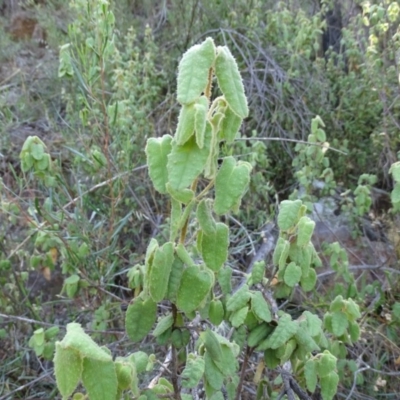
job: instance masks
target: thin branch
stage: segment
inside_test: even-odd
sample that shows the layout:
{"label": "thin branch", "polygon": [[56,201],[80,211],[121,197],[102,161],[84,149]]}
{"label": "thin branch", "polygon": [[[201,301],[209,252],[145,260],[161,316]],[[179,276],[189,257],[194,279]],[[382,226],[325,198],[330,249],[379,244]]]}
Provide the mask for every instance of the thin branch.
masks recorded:
{"label": "thin branch", "polygon": [[[248,141],[254,140],[265,141],[281,141],[298,143],[302,144],[311,145],[322,147],[326,147],[323,143],[311,143],[306,141],[294,139],[285,138],[267,137],[250,137],[246,138],[238,138],[235,140]],[[331,147],[327,147],[328,151],[329,150],[331,150],[339,153],[344,155],[348,155],[349,154],[341,150]]]}

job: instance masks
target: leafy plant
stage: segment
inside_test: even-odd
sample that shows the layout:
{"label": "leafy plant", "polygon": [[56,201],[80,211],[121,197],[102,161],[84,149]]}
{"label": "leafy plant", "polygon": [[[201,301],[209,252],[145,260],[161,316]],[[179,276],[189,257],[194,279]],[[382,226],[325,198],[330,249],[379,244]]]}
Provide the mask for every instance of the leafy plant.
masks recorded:
{"label": "leafy plant", "polygon": [[[219,157],[221,143],[232,144],[243,120],[248,114],[248,107],[238,67],[228,48],[224,46],[216,46],[211,38],[190,48],[179,63],[177,97],[182,106],[174,138],[169,135],[148,139],[146,149],[149,174],[155,188],[161,194],[168,196],[171,204],[168,240],[161,244],[156,238],[150,240],[143,265],[135,265],[129,274],[136,296],[128,306],[125,319],[127,335],[133,343],[140,342],[152,332],[158,344],[168,346],[171,374],[168,380],[159,376],[146,388],[139,384],[138,373],[147,361],[146,356],[131,356],[113,361],[110,353],[93,342],[77,323],[69,324],[67,334],[62,341],[56,343],[55,370],[58,388],[64,398],[69,398],[81,381],[91,399],[119,399],[125,389],[142,399],[168,395],[178,399],[192,399],[192,392],[202,385],[208,399],[221,399],[225,392],[230,400],[237,398],[241,392],[247,364],[253,353],[264,354],[261,368],[277,369],[282,373],[284,392],[304,394],[304,390],[288,379],[285,371],[291,371],[306,389],[314,392],[318,383],[324,400],[333,399],[338,383],[336,368],[337,357],[329,351],[330,341],[323,328],[323,323],[319,316],[305,310],[295,321],[289,314],[279,310],[274,299],[288,297],[299,284],[304,291],[312,291],[316,282],[315,268],[321,263],[311,241],[315,223],[306,216],[307,207],[299,200],[281,202],[278,220],[280,235],[273,257],[276,276],[267,279],[265,262],[257,262],[250,273],[241,281],[233,279],[229,260],[229,226],[223,222],[227,215],[238,210],[250,180],[251,164],[237,160],[232,156]],[[334,302],[335,307],[326,319],[327,332],[331,332],[342,340],[350,334],[352,341],[356,340],[356,320],[359,316],[358,305],[339,296]],[[222,95],[212,99],[210,91],[215,77]],[[224,325],[231,327],[234,335],[226,338],[218,328]],[[258,378],[259,385],[265,385],[265,380]],[[163,303],[162,313],[157,312]]]}

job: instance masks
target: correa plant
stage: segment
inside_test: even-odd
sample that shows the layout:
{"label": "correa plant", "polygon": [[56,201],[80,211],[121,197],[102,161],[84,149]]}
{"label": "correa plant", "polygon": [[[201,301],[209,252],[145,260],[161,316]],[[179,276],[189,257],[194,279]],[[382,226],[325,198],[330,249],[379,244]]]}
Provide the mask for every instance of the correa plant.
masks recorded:
{"label": "correa plant", "polygon": [[[306,216],[307,208],[300,200],[282,201],[277,221],[280,234],[273,256],[273,265],[266,266],[264,260],[254,263],[252,270],[241,279],[234,278],[229,263],[229,226],[225,223],[227,214],[238,210],[250,181],[251,165],[232,156],[219,157],[221,143],[232,144],[244,119],[249,111],[240,74],[235,60],[226,46],[216,47],[212,38],[207,38],[204,42],[189,49],[179,63],[177,99],[182,106],[174,138],[167,134],[162,137],[148,139],[145,149],[150,178],[156,190],[170,200],[169,240],[160,244],[154,237],[148,245],[143,265],[135,265],[127,274],[135,295],[126,312],[126,332],[133,344],[154,337],[157,344],[169,350],[158,374],[152,373],[157,357],[141,350],[115,360],[107,348],[98,346],[77,322],[68,324],[66,336],[57,343],[54,359],[57,386],[63,398],[106,400],[125,398],[146,399],[169,398],[180,399],[205,398],[215,400],[240,398],[249,363],[256,363],[254,381],[258,385],[256,399],[277,395],[276,386],[290,398],[309,398],[307,393],[319,389],[324,400],[332,399],[336,392],[339,379],[337,371],[337,357],[345,357],[344,344],[356,341],[359,335],[357,320],[360,316],[358,305],[338,295],[322,318],[306,310],[295,320],[277,306],[275,299],[288,297],[297,286],[307,292],[314,289],[317,278],[315,270],[320,260],[311,242],[314,222]],[[214,79],[222,94],[212,100]],[[273,369],[279,373],[280,379],[270,382]]]}

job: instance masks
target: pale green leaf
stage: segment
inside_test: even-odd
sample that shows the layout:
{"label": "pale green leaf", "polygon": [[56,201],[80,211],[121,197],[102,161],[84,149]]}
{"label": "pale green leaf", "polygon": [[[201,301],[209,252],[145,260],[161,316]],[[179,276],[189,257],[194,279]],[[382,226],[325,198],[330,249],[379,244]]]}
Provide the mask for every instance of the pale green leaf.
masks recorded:
{"label": "pale green leaf", "polygon": [[312,337],[319,335],[321,332],[322,326],[322,322],[320,318],[316,315],[308,311],[304,311],[302,315],[306,318],[307,322],[307,327],[309,332]]}
{"label": "pale green leaf", "polygon": [[391,193],[391,200],[393,204],[396,204],[400,202],[400,183],[396,183]]}
{"label": "pale green leaf", "polygon": [[166,294],[166,298],[171,301],[175,303],[177,293],[179,288],[181,279],[183,274],[184,266],[184,265],[180,258],[176,257],[175,257],[173,262],[172,264],[171,271],[169,276],[167,293]]}
{"label": "pale green leaf", "polygon": [[69,323],[67,326],[67,332],[61,343],[64,348],[69,348],[77,350],[79,353],[80,357],[88,357],[95,360],[107,362],[113,359],[110,354],[102,348],[98,346],[88,334],[86,334],[80,324],[76,323]]}
{"label": "pale green leaf", "polygon": [[337,387],[339,382],[339,377],[337,373],[335,372],[331,372],[328,376],[321,378],[320,381],[322,399],[325,400],[332,400],[334,397],[337,391]]}
{"label": "pale green leaf", "polygon": [[264,260],[260,261],[256,261],[253,265],[253,267],[251,273],[251,280],[252,284],[256,284],[262,282],[263,278],[264,278],[266,265]]}
{"label": "pale green leaf", "polygon": [[217,56],[215,60],[215,73],[217,77],[218,84],[226,100],[233,112],[243,119],[247,117],[249,112],[243,84],[237,64],[229,49],[225,46],[217,48]]}
{"label": "pale green leaf", "polygon": [[179,103],[184,104],[189,104],[194,102],[200,96],[207,86],[209,77],[209,71],[213,64],[215,59],[215,48],[213,40],[211,38],[207,38],[202,44],[191,47],[183,56],[179,64],[177,84],[177,98]]}
{"label": "pale green leaf", "polygon": [[56,342],[56,347],[54,359],[54,370],[57,386],[63,398],[69,398],[76,388],[81,378],[82,370],[82,358],[78,350],[63,346],[62,342]]}
{"label": "pale green leaf", "polygon": [[141,298],[136,298],[128,307],[125,318],[125,325],[128,336],[132,342],[139,342],[149,333],[153,326],[156,320],[157,314],[157,304],[151,299],[144,300]]}
{"label": "pale green leaf", "polygon": [[229,318],[231,323],[233,327],[237,328],[243,324],[247,316],[249,309],[249,308],[250,307],[246,306],[242,308],[231,313],[230,318]]}
{"label": "pale green leaf", "polygon": [[182,145],[186,143],[190,139],[194,133],[195,129],[195,118],[196,110],[195,105],[194,103],[185,105],[182,106],[178,120],[178,123],[175,135],[175,140],[178,145]]}
{"label": "pale green leaf", "polygon": [[318,363],[317,372],[318,376],[322,378],[326,377],[336,370],[337,362],[337,358],[333,355],[327,350],[325,350],[320,356]]}
{"label": "pale green leaf", "polygon": [[224,310],[222,302],[219,300],[215,300],[215,299],[211,301],[209,311],[209,319],[212,324],[216,326],[220,325],[223,320],[224,314]]}
{"label": "pale green leaf", "polygon": [[317,373],[316,362],[314,359],[310,359],[305,363],[304,368],[304,374],[306,382],[307,389],[312,393],[316,390],[317,380]]}
{"label": "pale green leaf", "polygon": [[308,245],[312,237],[315,225],[315,224],[316,223],[306,216],[304,216],[300,218],[300,219],[297,226],[297,244],[299,247],[303,247]]}
{"label": "pale green leaf", "polygon": [[179,191],[185,189],[192,184],[192,183],[199,175],[202,171],[207,161],[210,150],[211,132],[206,131],[206,135],[203,148],[201,149],[197,146],[196,141],[194,136],[188,141],[184,145],[180,146],[174,141],[172,143],[172,150],[168,157],[168,161],[167,165],[169,180],[172,189]]}
{"label": "pale green leaf", "polygon": [[211,199],[202,199],[197,207],[196,214],[197,219],[202,230],[206,235],[212,235],[216,233],[216,224],[214,219],[212,215],[212,204],[213,204]]}
{"label": "pale green leaf", "polygon": [[398,161],[394,163],[390,166],[389,173],[391,173],[396,183],[399,182],[400,182],[400,161]]}
{"label": "pale green leaf", "polygon": [[38,161],[42,159],[45,153],[44,148],[44,146],[40,143],[32,143],[32,145],[30,147],[30,152],[33,158]]}
{"label": "pale green leaf", "polygon": [[219,270],[218,275],[218,282],[221,288],[223,294],[226,295],[230,294],[232,290],[232,286],[231,282],[232,276],[232,269],[229,267],[224,267]]}
{"label": "pale green leaf", "polygon": [[197,386],[204,373],[205,367],[205,362],[203,357],[192,354],[189,354],[188,357],[185,368],[182,372],[181,377],[182,383],[182,387],[187,388],[193,388]]}
{"label": "pale green leaf", "polygon": [[205,270],[201,271],[198,266],[193,266],[185,269],[183,273],[177,295],[177,306],[182,312],[189,313],[197,309],[209,293],[213,283],[213,277],[210,271]]}
{"label": "pale green leaf", "polygon": [[[172,196],[171,197],[171,202],[170,223],[170,242],[174,242],[178,234],[180,227],[180,220],[182,213],[182,206],[181,202],[177,200]],[[192,191],[193,195],[195,194]]]}
{"label": "pale green leaf", "polygon": [[301,200],[294,200],[296,201],[288,200],[283,200],[280,204],[278,219],[278,225],[281,230],[286,231],[292,228],[297,224],[299,212],[302,205]]}
{"label": "pale green leaf", "polygon": [[204,144],[204,138],[206,129],[207,121],[208,104],[208,100],[205,96],[201,96],[195,104],[195,128],[196,142],[199,148],[203,148]]}
{"label": "pale green leaf", "polygon": [[165,135],[160,138],[149,138],[147,142],[145,150],[147,158],[147,162],[149,171],[149,175],[156,190],[161,193],[166,194],[166,184],[168,181],[168,175],[167,168],[168,156],[172,148],[171,144],[172,138],[170,135]]}
{"label": "pale green leaf", "polygon": [[308,292],[314,289],[317,280],[317,276],[316,273],[314,269],[310,268],[307,276],[302,276],[300,282],[300,284],[302,288],[305,292]]}
{"label": "pale green leaf", "polygon": [[185,189],[177,190],[172,187],[169,182],[166,185],[166,189],[167,191],[171,196],[174,200],[185,205],[187,205],[193,200],[195,195],[192,189]]}
{"label": "pale green leaf", "polygon": [[302,275],[302,271],[300,267],[298,266],[293,262],[292,262],[287,265],[287,266],[285,270],[284,277],[284,281],[288,286],[293,287],[300,281]]}
{"label": "pale green leaf", "polygon": [[172,313],[162,317],[161,318],[157,323],[157,324],[153,332],[153,336],[157,337],[166,331],[173,325],[174,321],[174,319]]}
{"label": "pale green leaf", "polygon": [[201,251],[203,259],[208,268],[209,268],[216,273],[223,265],[226,260],[228,255],[229,237],[229,228],[225,224],[221,223],[217,223],[216,228],[214,233],[209,235],[204,233],[202,237],[201,247]]}
{"label": "pale green leaf", "polygon": [[116,399],[118,387],[118,382],[114,364],[112,360],[106,362],[84,357],[83,364],[82,381],[90,399],[105,400]]}
{"label": "pale green leaf", "polygon": [[[207,351],[204,356],[205,364],[205,376],[208,383],[213,389],[217,390],[221,388],[222,386],[224,377],[214,362],[211,356]],[[222,350],[221,353],[222,355]]]}
{"label": "pale green leaf", "polygon": [[167,242],[161,247],[156,249],[151,269],[150,269],[148,285],[149,293],[152,298],[155,302],[159,302],[163,300],[168,288],[168,282],[171,269],[174,258],[174,246],[172,242]]}
{"label": "pale green leaf", "polygon": [[237,371],[238,364],[238,360],[237,355],[236,355],[232,346],[224,344],[221,344],[222,355],[222,359],[220,361],[216,361],[215,363],[218,368],[223,375],[226,376],[230,376],[234,375]]}
{"label": "pale green leaf", "polygon": [[215,333],[213,332],[209,329],[205,330],[207,331],[201,333],[200,336],[208,353],[215,362],[220,361],[221,361],[222,357],[222,350],[221,345]]}
{"label": "pale green leaf", "polygon": [[229,298],[226,304],[226,309],[233,312],[242,308],[246,306],[249,301],[251,297],[251,293],[250,292],[247,284],[244,284]]}
{"label": "pale green leaf", "polygon": [[336,312],[332,313],[332,318],[331,322],[332,326],[332,333],[336,336],[340,337],[341,336],[346,332],[348,325],[348,320],[346,316],[343,312]]}
{"label": "pale green leaf", "polygon": [[279,320],[278,325],[275,329],[271,336],[267,339],[268,343],[268,348],[277,349],[285,343],[292,337],[294,336],[298,328],[298,324],[292,320],[290,315],[284,314]]}
{"label": "pale green leaf", "polygon": [[251,304],[251,308],[256,317],[263,321],[267,322],[271,322],[272,318],[272,317],[269,304],[266,301],[261,291],[257,291],[253,293],[252,292]]}
{"label": "pale green leaf", "polygon": [[226,213],[239,203],[250,181],[250,177],[251,165],[246,162],[240,162],[236,164],[236,160],[231,156],[224,158],[222,165],[216,176],[215,189],[215,196],[214,209],[217,215],[221,215]]}
{"label": "pale green leaf", "polygon": [[224,118],[222,119],[220,128],[219,135],[220,140],[226,140],[226,144],[232,144],[235,139],[242,123],[242,119],[237,114],[232,111],[230,107],[227,107]]}

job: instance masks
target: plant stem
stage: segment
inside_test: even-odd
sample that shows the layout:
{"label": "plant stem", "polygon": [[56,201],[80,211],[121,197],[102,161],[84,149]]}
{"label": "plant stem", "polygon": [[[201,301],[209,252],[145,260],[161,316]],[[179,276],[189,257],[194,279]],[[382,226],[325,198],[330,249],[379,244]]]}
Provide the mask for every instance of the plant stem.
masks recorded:
{"label": "plant stem", "polygon": [[250,357],[253,351],[253,349],[248,346],[247,346],[244,358],[241,369],[240,378],[240,379],[236,392],[235,400],[240,400],[240,398],[244,381],[246,372],[247,365]]}

